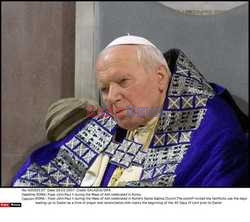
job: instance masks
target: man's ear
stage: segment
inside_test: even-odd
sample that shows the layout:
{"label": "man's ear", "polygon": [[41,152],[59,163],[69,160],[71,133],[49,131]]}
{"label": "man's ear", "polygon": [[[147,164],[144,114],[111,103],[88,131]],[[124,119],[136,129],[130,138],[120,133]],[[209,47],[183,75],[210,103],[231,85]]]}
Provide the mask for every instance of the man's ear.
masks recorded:
{"label": "man's ear", "polygon": [[160,65],[158,68],[157,73],[157,79],[159,84],[159,88],[161,91],[165,90],[168,84],[170,76],[169,75],[164,65]]}

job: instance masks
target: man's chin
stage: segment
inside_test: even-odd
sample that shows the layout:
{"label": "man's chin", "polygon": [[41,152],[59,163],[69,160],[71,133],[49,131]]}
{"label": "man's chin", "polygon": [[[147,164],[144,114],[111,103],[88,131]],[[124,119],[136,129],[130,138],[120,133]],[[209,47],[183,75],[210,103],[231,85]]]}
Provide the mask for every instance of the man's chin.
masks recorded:
{"label": "man's chin", "polygon": [[132,119],[127,120],[129,119],[116,119],[116,121],[119,127],[120,127],[127,130],[132,130],[138,128],[139,124],[134,124],[136,123],[130,120]]}

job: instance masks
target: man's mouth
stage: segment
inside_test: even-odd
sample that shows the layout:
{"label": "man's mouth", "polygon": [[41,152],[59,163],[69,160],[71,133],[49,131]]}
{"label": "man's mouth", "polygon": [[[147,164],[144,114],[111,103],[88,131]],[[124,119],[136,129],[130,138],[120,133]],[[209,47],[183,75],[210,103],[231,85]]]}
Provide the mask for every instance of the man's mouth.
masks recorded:
{"label": "man's mouth", "polygon": [[115,113],[116,114],[120,113],[126,109],[119,109],[121,110],[116,110]]}
{"label": "man's mouth", "polygon": [[120,117],[126,114],[126,109],[122,108],[119,109],[119,108],[114,111],[116,112],[114,112],[116,117]]}
{"label": "man's mouth", "polygon": [[114,107],[113,110],[114,113],[117,114],[127,109],[120,107]]}

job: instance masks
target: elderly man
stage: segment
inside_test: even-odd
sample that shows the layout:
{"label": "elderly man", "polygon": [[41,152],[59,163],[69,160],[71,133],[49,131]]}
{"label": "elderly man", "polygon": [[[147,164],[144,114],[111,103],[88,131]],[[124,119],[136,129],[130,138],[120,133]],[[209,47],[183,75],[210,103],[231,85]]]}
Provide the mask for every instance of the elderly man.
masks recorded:
{"label": "elderly man", "polygon": [[[69,186],[73,187],[88,186],[125,186],[129,187],[134,186],[247,186],[247,140],[237,116],[233,108],[224,97],[224,89],[216,84],[209,84],[182,51],[176,49],[168,51],[165,55],[168,63],[158,48],[149,41],[141,37],[135,36],[123,36],[114,40],[99,54],[96,65],[96,76],[106,108],[104,112],[99,113],[95,116],[87,116],[80,121],[73,125],[72,129],[57,141],[51,143],[33,152],[30,157],[23,165],[13,180],[12,186]],[[58,110],[58,104],[51,109]]]}

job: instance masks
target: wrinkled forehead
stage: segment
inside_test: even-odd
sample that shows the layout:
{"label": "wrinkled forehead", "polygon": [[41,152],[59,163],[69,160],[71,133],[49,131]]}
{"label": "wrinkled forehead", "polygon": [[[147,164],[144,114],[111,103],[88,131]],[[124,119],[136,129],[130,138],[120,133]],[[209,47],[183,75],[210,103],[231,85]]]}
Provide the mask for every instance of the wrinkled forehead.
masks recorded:
{"label": "wrinkled forehead", "polygon": [[108,48],[105,49],[98,55],[96,65],[96,71],[106,70],[105,69],[113,65],[120,64],[133,63],[137,64],[138,63],[137,56],[137,49],[135,45],[117,45],[119,46],[115,46]]}

